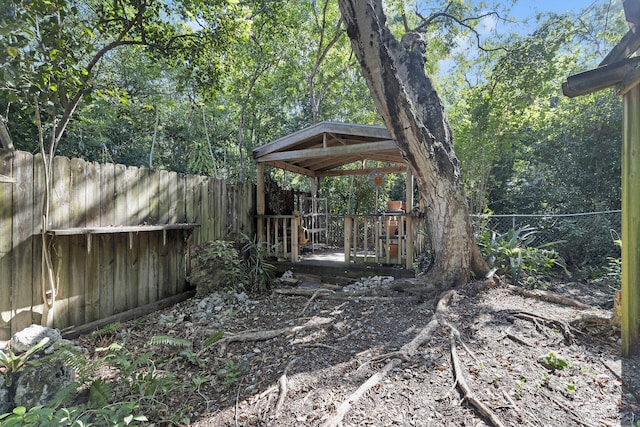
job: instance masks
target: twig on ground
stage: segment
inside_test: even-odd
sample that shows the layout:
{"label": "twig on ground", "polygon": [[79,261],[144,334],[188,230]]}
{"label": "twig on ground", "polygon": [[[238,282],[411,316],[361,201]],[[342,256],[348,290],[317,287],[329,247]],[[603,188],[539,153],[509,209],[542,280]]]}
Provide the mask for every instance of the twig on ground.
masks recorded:
{"label": "twig on ground", "polygon": [[[510,333],[510,331],[513,326],[509,326],[502,336],[499,337],[498,340],[501,340],[505,338],[508,338],[515,342],[528,347],[534,347],[533,345],[529,343],[525,340],[517,336]],[[536,321],[536,324],[539,328],[539,323],[538,325]]]}
{"label": "twig on ground", "polygon": [[329,295],[330,294],[334,294],[335,292],[331,290],[322,288],[314,289],[305,289],[295,288],[291,289],[287,288],[276,288],[278,289],[273,289],[273,293],[281,295],[294,296],[312,296],[317,293],[325,294]]}
{"label": "twig on ground", "polygon": [[458,384],[457,385],[457,380],[454,379],[454,383],[453,384],[449,389],[445,395],[441,397],[437,397],[433,399],[436,401],[442,401],[450,398],[451,395],[456,388]]}
{"label": "twig on ground", "polygon": [[307,348],[316,347],[326,348],[336,352],[344,353],[345,351],[336,347],[321,343],[304,343],[302,344],[298,344],[299,347]]}
{"label": "twig on ground", "polygon": [[338,406],[335,414],[328,418],[322,426],[325,427],[336,427],[341,424],[344,417],[350,409],[353,403],[357,402],[365,393],[380,382],[387,374],[391,370],[395,367],[400,364],[400,359],[392,359],[380,370],[370,377],[362,384],[346,399]]}
{"label": "twig on ground", "polygon": [[522,345],[529,347],[534,347],[534,346],[523,339],[518,337],[518,336],[512,334],[508,331],[511,329],[511,325],[504,333],[501,337],[497,339],[500,340],[504,338],[508,338],[513,341]]}
{"label": "twig on ground", "polygon": [[356,299],[362,301],[406,301],[409,299],[405,296],[379,296],[371,295],[371,291],[353,292],[336,292],[325,288],[313,289],[290,289],[280,288],[273,290],[273,293],[281,295],[294,296],[312,296],[316,291],[320,291],[316,297],[316,299],[321,298],[332,300],[354,300]]}
{"label": "twig on ground", "polygon": [[572,419],[577,423],[582,425],[586,427],[595,427],[595,425],[585,421],[569,407],[558,400],[549,394],[542,390],[540,390],[540,394],[541,394],[551,401],[567,413],[571,419]]}
{"label": "twig on ground", "polygon": [[501,421],[494,413],[494,412],[481,401],[474,396],[473,392],[467,384],[464,378],[457,353],[456,346],[456,340],[454,331],[451,329],[450,340],[450,346],[452,362],[454,369],[455,379],[463,394],[463,398],[466,400],[472,405],[496,427],[505,427]]}
{"label": "twig on ground", "polygon": [[235,399],[234,416],[235,425],[236,427],[240,424],[238,424],[239,418],[239,400],[240,388],[242,384],[242,380],[238,382]]}
{"label": "twig on ground", "polygon": [[528,424],[535,427],[536,424],[534,424],[527,419],[530,418],[534,419],[537,423],[537,425],[541,425],[541,423],[534,414],[526,413],[523,414],[523,412],[506,390],[503,390],[503,395],[505,398],[511,405],[513,409],[519,416],[522,419]]}
{"label": "twig on ground", "polygon": [[316,298],[321,291],[328,291],[327,289],[319,288],[313,293],[307,302],[304,306],[299,314],[299,316],[302,316],[307,309],[315,298]]}
{"label": "twig on ground", "polygon": [[362,329],[360,328],[356,328],[358,329],[353,329],[352,331],[345,335],[336,339],[337,342],[343,341],[349,338],[353,335],[359,333]]}
{"label": "twig on ground", "polygon": [[291,366],[298,358],[293,358],[287,365],[278,381],[279,387],[279,397],[275,407],[274,415],[277,420],[281,409],[283,405],[287,395],[288,391],[288,382],[287,375],[288,371]]}
{"label": "twig on ground", "polygon": [[540,299],[549,302],[572,307],[584,310],[593,310],[594,307],[566,297],[548,291],[540,290],[528,290],[517,286],[509,285],[510,290],[521,295],[529,298]]}

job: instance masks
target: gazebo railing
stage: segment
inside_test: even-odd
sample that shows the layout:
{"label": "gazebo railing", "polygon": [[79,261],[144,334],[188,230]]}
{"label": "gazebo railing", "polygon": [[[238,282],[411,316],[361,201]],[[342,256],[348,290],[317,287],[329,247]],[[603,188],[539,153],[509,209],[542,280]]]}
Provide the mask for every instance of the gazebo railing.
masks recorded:
{"label": "gazebo railing", "polygon": [[267,256],[282,259],[289,259],[293,262],[297,262],[299,257],[299,239],[300,215],[259,215],[258,220],[259,226],[263,226],[264,235],[261,240],[265,245]]}
{"label": "gazebo railing", "polygon": [[424,229],[424,218],[410,213],[396,212],[362,215],[344,215],[344,245],[345,263],[379,263],[403,265],[408,269],[413,268],[414,257],[424,251],[426,244],[426,236],[419,231]]}
{"label": "gazebo railing", "polygon": [[[348,215],[333,215],[329,216],[327,243],[339,243],[340,237],[344,246],[345,264],[358,263],[372,263],[401,265],[408,269],[413,268],[416,257],[425,252],[428,243],[425,232],[425,219],[420,214],[399,212],[387,212],[378,214]],[[267,256],[298,262],[300,246],[308,242],[303,229],[301,234],[301,219],[299,214],[293,215],[258,215],[258,229],[263,231],[259,241],[264,243]]]}

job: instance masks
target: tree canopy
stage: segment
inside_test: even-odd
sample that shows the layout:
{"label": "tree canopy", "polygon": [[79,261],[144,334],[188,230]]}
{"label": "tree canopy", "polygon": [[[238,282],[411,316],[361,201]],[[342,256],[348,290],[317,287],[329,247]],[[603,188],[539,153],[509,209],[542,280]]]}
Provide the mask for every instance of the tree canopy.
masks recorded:
{"label": "tree canopy", "polygon": [[[256,0],[233,0],[167,2],[163,0],[75,1],[13,0],[0,4],[0,142],[27,151],[38,150],[39,135],[60,154],[104,162],[111,161],[242,180],[253,179],[254,170],[249,154],[252,148],[323,119],[376,125],[382,123],[351,50],[335,1],[308,0],[299,2]],[[596,2],[589,9],[564,15],[541,15],[524,30],[516,26],[506,8],[475,8],[465,1],[434,4],[393,1],[385,5],[391,30],[399,36],[409,30],[420,32],[428,47],[425,65],[447,111],[472,212],[523,213],[553,213],[619,208],[620,102],[611,91],[569,100],[561,96],[560,83],[571,73],[593,67],[625,31],[624,15],[618,3]],[[322,184],[342,193],[352,204],[340,203],[338,208],[352,211],[358,202],[348,194],[360,184],[341,177]],[[306,180],[276,171],[273,176],[283,186],[307,187]],[[36,112],[43,125],[38,130]]]}

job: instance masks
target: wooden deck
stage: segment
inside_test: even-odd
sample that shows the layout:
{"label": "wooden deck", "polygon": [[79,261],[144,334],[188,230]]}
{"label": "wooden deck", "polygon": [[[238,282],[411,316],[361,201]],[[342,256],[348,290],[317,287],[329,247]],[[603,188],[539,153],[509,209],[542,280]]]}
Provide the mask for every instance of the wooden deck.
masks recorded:
{"label": "wooden deck", "polygon": [[358,279],[362,277],[375,276],[392,276],[395,278],[410,278],[415,277],[415,271],[412,269],[406,269],[399,265],[373,264],[374,263],[362,264],[357,264],[351,263],[349,266],[345,265],[344,256],[344,250],[341,248],[318,250],[312,253],[302,254],[298,262],[291,262],[290,260],[274,261],[278,274],[290,270],[294,273],[301,273],[321,276],[326,283],[339,283],[341,278],[353,278]]}

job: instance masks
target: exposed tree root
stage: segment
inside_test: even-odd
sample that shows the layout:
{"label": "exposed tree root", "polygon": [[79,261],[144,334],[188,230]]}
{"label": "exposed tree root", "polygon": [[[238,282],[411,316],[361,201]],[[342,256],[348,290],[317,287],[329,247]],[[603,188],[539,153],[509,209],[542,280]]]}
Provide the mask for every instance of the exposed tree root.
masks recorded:
{"label": "exposed tree root", "polygon": [[534,347],[534,345],[533,345],[521,338],[512,334],[509,332],[511,328],[510,326],[505,332],[498,340],[500,340],[504,338],[508,338],[513,341],[519,344],[523,345],[527,347]]}
{"label": "exposed tree root", "polygon": [[275,418],[277,419],[284,403],[288,392],[288,382],[287,375],[288,371],[291,366],[298,358],[295,358],[289,362],[285,368],[281,376],[278,381],[279,387],[279,395],[278,400],[275,407],[274,414]]}
{"label": "exposed tree root", "polygon": [[575,337],[572,332],[571,327],[567,322],[557,319],[552,319],[532,313],[520,311],[512,311],[511,314],[515,317],[533,322],[539,328],[539,321],[550,327],[554,327],[562,331],[565,341],[569,344],[575,343]]}
{"label": "exposed tree root", "polygon": [[520,295],[525,297],[544,300],[544,301],[558,304],[572,307],[584,310],[593,310],[594,307],[566,297],[550,292],[542,290],[528,290],[518,286],[508,285],[508,288],[512,291]]}
{"label": "exposed tree root", "polygon": [[313,298],[322,298],[332,300],[350,300],[357,299],[363,301],[384,301],[397,300],[408,301],[407,296],[395,296],[373,295],[371,291],[351,292],[336,292],[325,288],[311,289],[294,289],[280,288],[272,290],[274,294],[293,296],[298,296],[313,297],[314,294],[318,294]]}
{"label": "exposed tree root", "polygon": [[313,317],[304,324],[303,325],[291,326],[273,330],[251,331],[246,331],[234,334],[228,334],[226,335],[216,343],[221,349],[222,353],[229,343],[235,342],[264,341],[272,339],[280,336],[292,334],[305,330],[320,328],[333,321],[333,318]]}
{"label": "exposed tree root", "polygon": [[462,371],[456,348],[456,339],[454,331],[454,328],[451,328],[450,341],[451,358],[455,373],[455,380],[463,393],[464,399],[472,405],[496,427],[505,427],[501,420],[496,416],[494,412],[481,401],[474,396],[473,392],[467,384]]}
{"label": "exposed tree root", "polygon": [[419,347],[429,341],[440,322],[440,318],[455,294],[455,290],[450,290],[442,295],[437,305],[436,311],[431,320],[411,341],[404,345],[397,351],[378,356],[375,360],[379,361],[391,359],[383,367],[370,377],[362,384],[337,407],[336,413],[332,415],[323,423],[323,427],[335,427],[341,424],[345,416],[349,411],[354,403],[358,401],[364,394],[377,384],[394,368],[400,364],[403,359],[408,360],[413,356]]}

